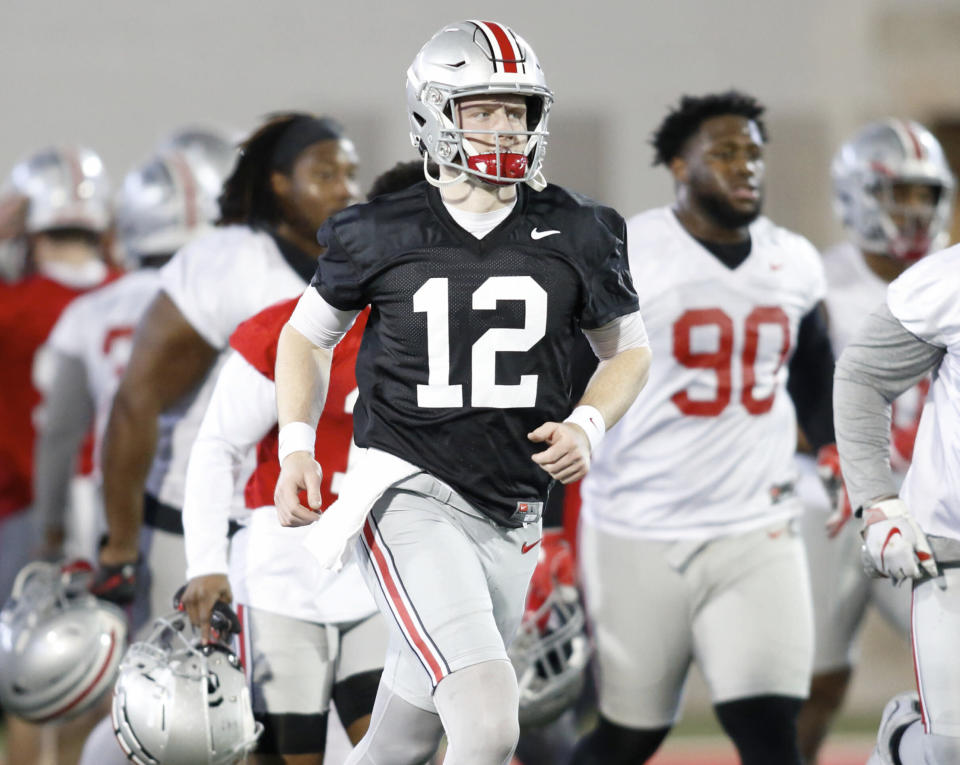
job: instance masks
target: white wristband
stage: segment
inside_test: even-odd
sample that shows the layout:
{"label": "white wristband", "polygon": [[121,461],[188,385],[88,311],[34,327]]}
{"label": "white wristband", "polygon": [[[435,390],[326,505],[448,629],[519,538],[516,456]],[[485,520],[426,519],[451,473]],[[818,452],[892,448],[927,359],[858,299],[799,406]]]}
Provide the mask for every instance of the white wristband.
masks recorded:
{"label": "white wristband", "polygon": [[606,426],[602,415],[595,407],[587,405],[581,405],[576,407],[564,421],[566,423],[572,423],[581,427],[585,432],[590,443],[591,453],[595,451],[605,434]]}
{"label": "white wristband", "polygon": [[279,437],[278,457],[281,467],[286,456],[296,451],[307,451],[313,458],[315,446],[316,429],[304,422],[296,421],[287,424],[280,429]]}

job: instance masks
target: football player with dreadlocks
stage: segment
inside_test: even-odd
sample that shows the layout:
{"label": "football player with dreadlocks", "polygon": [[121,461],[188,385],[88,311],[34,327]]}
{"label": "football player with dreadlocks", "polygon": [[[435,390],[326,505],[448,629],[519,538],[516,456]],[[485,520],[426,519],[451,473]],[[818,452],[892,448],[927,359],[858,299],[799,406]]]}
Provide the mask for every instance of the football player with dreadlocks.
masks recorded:
{"label": "football player with dreadlocks", "polygon": [[[96,592],[109,599],[128,600],[134,595],[135,566],[139,556],[165,561],[150,571],[149,590],[138,599],[151,617],[165,610],[182,579],[185,565],[180,514],[187,457],[212,388],[212,371],[221,362],[231,333],[240,322],[278,300],[297,296],[314,269],[318,248],[314,231],[330,215],[356,199],[356,154],[352,143],[333,120],[293,113],[271,118],[247,139],[230,177],[224,183],[217,228],[191,242],[160,270],[160,288],[137,330],[130,359],[116,394],[104,434],[102,458],[104,498],[109,534],[100,554],[101,569]],[[139,612],[137,622],[145,621],[148,614]]]}
{"label": "football player with dreadlocks", "polygon": [[683,97],[654,132],[655,163],[668,167],[674,183],[676,203],[642,213],[629,221],[630,262],[653,347],[660,349],[648,393],[637,400],[618,429],[600,445],[583,487],[579,554],[585,597],[596,641],[601,719],[598,728],[578,746],[575,763],[642,763],[650,759],[677,719],[689,664],[696,659],[708,683],[718,719],[735,744],[744,765],[799,764],[795,719],[808,688],[812,655],[812,625],[808,573],[796,522],[801,506],[794,494],[797,418],[815,448],[833,443],[831,396],[833,358],[820,306],[826,285],[819,255],[808,241],[761,216],[764,194],[765,107],[744,93],[730,92]]}
{"label": "football player with dreadlocks", "polygon": [[[368,733],[348,758],[349,765],[422,763],[447,733],[447,762],[499,765],[509,759],[518,738],[519,681],[506,653],[523,616],[525,597],[541,540],[540,515],[552,481],[575,481],[587,471],[591,454],[646,382],[650,353],[627,266],[624,220],[614,211],[545,181],[542,166],[552,96],[532,47],[507,26],[486,20],[448,24],[423,46],[407,73],[407,101],[412,141],[440,172],[404,192],[386,195],[332,217],[319,233],[327,251],[319,258],[317,272],[280,337],[276,371],[282,468],[275,498],[280,517],[288,526],[315,524],[306,541],[321,565],[337,567],[349,551],[359,555],[368,584],[391,627],[391,642]],[[354,410],[355,440],[364,451],[341,484],[339,498],[318,520],[322,468],[314,459],[316,425],[325,400],[332,350],[365,306],[372,306],[355,367],[359,394]],[[602,362],[577,407],[569,398],[573,334],[583,329]],[[298,502],[299,489],[307,489],[307,507]]]}
{"label": "football player with dreadlocks", "polygon": [[[888,283],[945,242],[953,204],[955,181],[938,141],[924,126],[908,120],[886,119],[867,124],[839,148],[832,165],[835,210],[850,238],[824,254],[830,334],[836,353],[845,348],[866,317],[884,298]],[[910,594],[907,587],[895,588],[887,581],[866,578],[861,570],[858,553],[861,541],[855,525],[847,523],[852,509],[842,485],[836,452],[822,454],[818,471],[824,473],[832,496],[825,496],[816,474],[818,468],[813,456],[798,455],[801,477],[798,488],[807,508],[802,518],[802,529],[811,571],[815,632],[814,674],[809,697],[798,718],[799,744],[805,761],[812,764],[845,695],[856,656],[857,635],[871,604],[906,638],[910,630]],[[901,481],[911,461],[916,434],[930,380],[924,379],[901,395],[893,404],[891,418],[891,461]]]}

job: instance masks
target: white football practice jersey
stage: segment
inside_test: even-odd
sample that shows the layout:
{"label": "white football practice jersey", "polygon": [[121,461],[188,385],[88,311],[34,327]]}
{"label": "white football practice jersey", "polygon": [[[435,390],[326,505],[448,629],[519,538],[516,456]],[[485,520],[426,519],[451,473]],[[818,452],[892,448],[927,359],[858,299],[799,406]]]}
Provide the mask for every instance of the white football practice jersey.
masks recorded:
{"label": "white football practice jersey", "polygon": [[685,231],[670,208],[657,208],[628,220],[630,267],[654,356],[648,383],[629,411],[598,447],[583,486],[583,511],[595,524],[614,533],[654,539],[705,539],[759,528],[800,512],[794,493],[796,429],[794,406],[786,390],[787,364],[795,346],[800,321],[825,295],[825,279],[820,257],[809,241],[762,218],[750,225],[751,251],[745,261],[732,271]]}
{"label": "white football practice jersey", "polygon": [[[838,358],[843,350],[859,330],[864,320],[885,298],[888,284],[868,267],[861,253],[852,243],[845,242],[828,249],[822,257],[827,281],[827,293],[825,301],[829,317],[829,333],[834,355]],[[910,463],[915,436],[923,406],[929,387],[929,381],[925,380],[900,395],[892,405],[891,462],[898,480],[902,480]],[[805,503],[817,505],[828,512],[829,501],[816,474],[816,459],[810,455],[798,455],[798,466],[805,484]]]}
{"label": "white football practice jersey", "polygon": [[916,438],[913,461],[901,489],[901,494],[925,533],[960,539],[960,244],[949,249],[929,255],[910,268],[889,286],[886,305],[907,331],[926,342],[945,349],[946,353],[934,374]]}
{"label": "white football practice jersey", "polygon": [[128,274],[106,286],[81,296],[70,303],[59,318],[46,343],[56,351],[82,362],[86,371],[88,388],[95,412],[95,438],[94,461],[95,473],[99,477],[101,443],[115,393],[130,357],[135,329],[160,286],[159,272],[152,269],[142,269]]}
{"label": "white football practice jersey", "polygon": [[193,327],[210,345],[221,351],[219,358],[200,386],[160,416],[157,450],[146,485],[147,491],[161,502],[175,508],[182,508],[187,462],[219,370],[226,356],[229,339],[239,323],[274,303],[301,295],[311,274],[301,262],[300,273],[287,261],[270,234],[243,226],[231,226],[217,229],[196,239],[182,249],[160,271],[161,288]]}

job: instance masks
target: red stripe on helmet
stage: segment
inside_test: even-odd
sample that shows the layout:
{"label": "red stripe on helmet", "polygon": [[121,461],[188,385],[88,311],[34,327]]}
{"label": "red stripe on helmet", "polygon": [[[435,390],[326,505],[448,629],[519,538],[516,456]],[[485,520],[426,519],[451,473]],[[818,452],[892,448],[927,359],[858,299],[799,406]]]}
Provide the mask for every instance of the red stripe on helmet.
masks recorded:
{"label": "red stripe on helmet", "polygon": [[34,721],[40,723],[50,721],[68,712],[74,708],[90,694],[99,683],[110,666],[112,657],[116,650],[117,646],[117,634],[111,629],[110,636],[110,646],[106,657],[100,669],[96,675],[86,688],[68,704],[58,709],[49,715]]}
{"label": "red stripe on helmet", "polygon": [[901,122],[902,125],[906,133],[911,140],[917,159],[923,159],[924,157],[922,144],[920,142],[917,136],[907,122]]}
{"label": "red stripe on helmet", "polygon": [[81,201],[80,192],[80,186],[84,179],[84,174],[78,151],[75,147],[69,147],[64,150],[63,154],[71,174],[71,189],[73,198],[77,201]]}
{"label": "red stripe on helmet", "polygon": [[517,73],[517,56],[513,51],[513,47],[507,34],[501,26],[494,22],[483,22],[493,35],[496,41],[500,51],[500,59],[506,73]]}
{"label": "red stripe on helmet", "polygon": [[188,163],[181,154],[175,153],[170,156],[170,163],[177,172],[184,194],[185,222],[187,228],[192,229],[197,226],[199,218],[197,199],[197,185],[192,171]]}

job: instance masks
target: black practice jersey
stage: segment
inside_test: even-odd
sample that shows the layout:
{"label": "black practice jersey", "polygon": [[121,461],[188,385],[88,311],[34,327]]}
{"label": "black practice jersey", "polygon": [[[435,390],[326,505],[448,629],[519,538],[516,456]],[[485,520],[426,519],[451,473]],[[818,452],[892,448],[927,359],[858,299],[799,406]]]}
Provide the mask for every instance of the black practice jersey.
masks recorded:
{"label": "black practice jersey", "polygon": [[546,445],[529,442],[527,434],[546,421],[561,421],[570,411],[573,339],[580,328],[594,329],[639,308],[628,269],[625,222],[615,211],[553,185],[537,193],[520,185],[517,202],[509,217],[483,239],[477,239],[451,219],[437,190],[425,182],[333,215],[320,231],[319,241],[327,247],[311,284],[329,304],[344,311],[372,306],[355,368],[360,395],[354,409],[355,440],[359,446],[377,448],[401,457],[448,483],[473,505],[503,526],[518,526],[517,512],[546,499],[551,479],[530,457]]}

